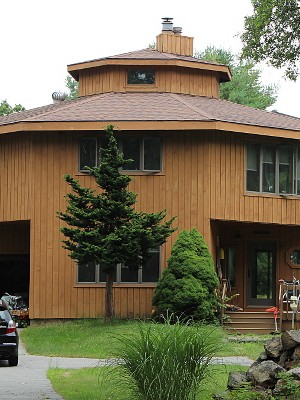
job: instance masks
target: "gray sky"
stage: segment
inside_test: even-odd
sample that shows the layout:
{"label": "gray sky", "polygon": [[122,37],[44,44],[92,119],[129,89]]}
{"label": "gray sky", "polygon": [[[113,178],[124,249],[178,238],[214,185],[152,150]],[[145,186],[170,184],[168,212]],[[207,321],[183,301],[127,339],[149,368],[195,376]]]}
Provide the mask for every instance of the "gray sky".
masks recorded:
{"label": "gray sky", "polygon": [[[141,49],[154,42],[156,35],[161,32],[161,17],[174,17],[174,26],[182,26],[184,35],[194,36],[194,50],[203,50],[208,45],[229,49],[237,53],[242,47],[238,35],[242,32],[244,16],[251,14],[251,0],[184,0],[153,0],[149,3],[135,0],[87,0],[83,1],[73,0],[16,0],[1,2],[0,24],[2,34],[0,58],[0,100],[6,99],[12,105],[20,103],[28,109],[52,103],[51,96],[53,91],[65,90],[65,79],[67,75],[67,65],[74,63]],[[271,109],[300,117],[300,109],[296,95],[300,90],[300,77],[297,83],[288,82],[281,78],[284,72],[263,66],[262,84],[276,83],[280,86],[278,101]]]}

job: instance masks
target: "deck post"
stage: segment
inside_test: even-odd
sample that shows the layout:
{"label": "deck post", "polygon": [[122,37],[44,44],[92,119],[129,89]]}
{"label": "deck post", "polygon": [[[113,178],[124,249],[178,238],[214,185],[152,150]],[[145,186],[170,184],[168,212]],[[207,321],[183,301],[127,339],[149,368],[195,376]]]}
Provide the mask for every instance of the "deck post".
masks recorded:
{"label": "deck post", "polygon": [[282,328],[283,310],[283,287],[284,281],[285,280],[281,279],[279,281],[279,331],[282,332]]}

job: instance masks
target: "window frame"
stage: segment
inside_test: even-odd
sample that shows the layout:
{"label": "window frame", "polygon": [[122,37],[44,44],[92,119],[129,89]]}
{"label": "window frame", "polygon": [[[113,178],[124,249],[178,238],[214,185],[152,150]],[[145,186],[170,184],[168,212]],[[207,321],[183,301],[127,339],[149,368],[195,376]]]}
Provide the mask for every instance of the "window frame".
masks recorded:
{"label": "window frame", "polygon": [[[118,264],[116,272],[116,281],[114,281],[114,285],[140,285],[145,284],[156,285],[161,275],[161,258],[162,254],[161,249],[161,245],[159,248],[150,250],[149,252],[154,254],[158,254],[158,276],[157,281],[143,281],[143,269],[141,266],[138,270],[138,281],[121,281],[121,271],[124,264]],[[95,281],[88,281],[84,282],[78,280],[80,264],[77,261],[75,271],[76,275],[75,276],[75,285],[83,285],[94,286],[105,285],[105,281],[100,280],[100,264],[95,264]]]}
{"label": "window frame", "polygon": [[292,258],[291,256],[293,252],[298,251],[300,252],[300,246],[291,246],[286,252],[286,261],[288,265],[292,268],[300,269],[300,263],[298,264],[292,262]]}
{"label": "window frame", "polygon": [[[282,196],[299,196],[300,194],[300,170],[300,147],[291,143],[272,143],[248,141],[246,142],[245,163],[245,189],[247,193],[252,193]],[[248,173],[255,170],[248,168],[248,152],[250,146],[258,146],[258,180],[259,178],[258,187],[258,191],[248,189],[250,182],[248,177]],[[273,147],[274,149],[274,191],[268,191],[264,190],[264,181],[265,177],[264,173],[265,169],[264,166],[268,163],[264,157],[266,148]],[[288,179],[290,183],[291,190],[284,191],[280,191],[281,166],[286,164],[290,166]],[[291,153],[291,161],[292,165],[284,163],[280,160],[281,153],[280,148],[290,149]]]}
{"label": "window frame", "polygon": [[[142,137],[132,136],[131,136],[121,139],[119,146],[120,151],[123,152],[123,148],[124,140],[129,139],[136,139],[140,142],[139,145],[139,156],[140,162],[139,169],[128,169],[124,168],[123,171],[127,172],[143,172],[150,173],[161,172],[162,170],[162,141],[160,137],[146,135]],[[160,144],[160,169],[145,169],[145,140],[150,139],[154,139],[152,138],[158,139]]]}
{"label": "window frame", "polygon": [[[139,142],[139,152],[140,156],[139,169],[123,169],[121,170],[127,173],[142,173],[149,174],[158,173],[162,172],[163,168],[163,138],[158,135],[147,135],[149,134],[140,136],[136,135],[131,135],[124,137],[117,137],[119,151],[123,152],[123,140],[130,139],[137,139]],[[160,169],[145,169],[145,139],[156,139],[159,141],[160,147],[159,162],[160,160]],[[105,139],[104,137],[98,137],[91,135],[86,136],[82,136],[78,138],[78,169],[79,173],[89,174],[88,169],[84,169],[81,164],[81,143],[85,140],[90,140],[95,142],[96,149],[95,150],[95,166],[98,166],[100,162],[101,156],[100,152],[102,143]]]}
{"label": "window frame", "polygon": [[[156,87],[157,72],[155,69],[145,68],[139,68],[131,69],[133,68],[128,68],[126,71],[125,82],[125,86],[127,86],[132,87],[130,86],[137,87]],[[129,73],[131,72],[136,72],[145,73],[149,72],[153,73],[154,77],[154,83],[140,82],[132,83],[134,82],[129,82]]]}

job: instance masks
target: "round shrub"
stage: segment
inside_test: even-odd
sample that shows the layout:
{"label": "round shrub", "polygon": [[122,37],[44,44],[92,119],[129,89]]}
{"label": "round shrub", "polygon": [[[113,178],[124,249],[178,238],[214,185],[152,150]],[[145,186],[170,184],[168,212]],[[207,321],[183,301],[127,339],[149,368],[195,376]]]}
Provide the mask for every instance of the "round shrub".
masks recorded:
{"label": "round shrub", "polygon": [[153,298],[153,305],[157,307],[159,314],[170,314],[183,318],[187,318],[191,317],[196,320],[210,321],[214,319],[217,303],[215,291],[219,284],[218,278],[214,269],[213,259],[203,238],[196,229],[192,229],[189,233],[187,230],[182,231],[172,249],[171,256],[168,261],[168,266],[164,271],[156,287]]}

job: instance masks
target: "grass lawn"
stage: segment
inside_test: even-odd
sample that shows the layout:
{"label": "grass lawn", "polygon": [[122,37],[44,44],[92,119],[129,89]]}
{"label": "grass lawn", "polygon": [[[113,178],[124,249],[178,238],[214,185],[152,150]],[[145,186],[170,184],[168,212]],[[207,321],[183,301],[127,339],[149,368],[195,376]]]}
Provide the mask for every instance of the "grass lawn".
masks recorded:
{"label": "grass lawn", "polygon": [[[115,320],[110,323],[105,323],[99,319],[88,320],[86,319],[41,326],[32,326],[21,330],[21,337],[27,351],[31,354],[52,356],[105,358],[116,357],[120,354],[120,336],[131,337],[131,335],[138,332],[142,322],[138,321]],[[133,400],[134,398],[129,385],[120,374],[120,367],[101,367],[97,368],[87,368],[76,370],[50,369],[47,374],[55,390],[66,400]],[[213,394],[225,391],[229,372],[248,369],[237,365],[210,365],[209,374],[204,380],[197,400],[204,400],[213,399]],[[247,356],[252,359],[256,359],[263,349],[263,344],[259,341],[245,343],[228,341],[228,334],[221,327],[214,327],[214,333],[218,336],[218,341],[221,345],[216,356]],[[164,329],[164,325],[158,323],[155,329]]]}
{"label": "grass lawn", "polygon": [[[119,343],[118,336],[128,336],[138,331],[141,325],[140,321],[115,320],[110,323],[105,323],[100,319],[86,319],[41,326],[32,326],[21,330],[21,337],[26,349],[30,354],[52,356],[102,358],[117,357]],[[215,328],[220,339],[224,344],[218,352],[217,356],[247,356],[252,359],[256,359],[263,349],[263,344],[259,342],[243,343],[227,341],[228,335],[219,327]],[[163,329],[163,325],[159,326]]]}
{"label": "grass lawn", "polygon": [[[55,390],[62,395],[65,400],[132,400],[133,396],[126,382],[123,382],[118,373],[117,368],[105,367],[100,368],[88,368],[77,370],[49,369],[48,376]],[[239,371],[246,370],[246,367],[234,365],[227,366],[221,365],[213,365],[209,367],[209,375],[203,382],[201,389],[196,400],[212,400],[213,394],[223,392],[226,388],[229,371]]]}

